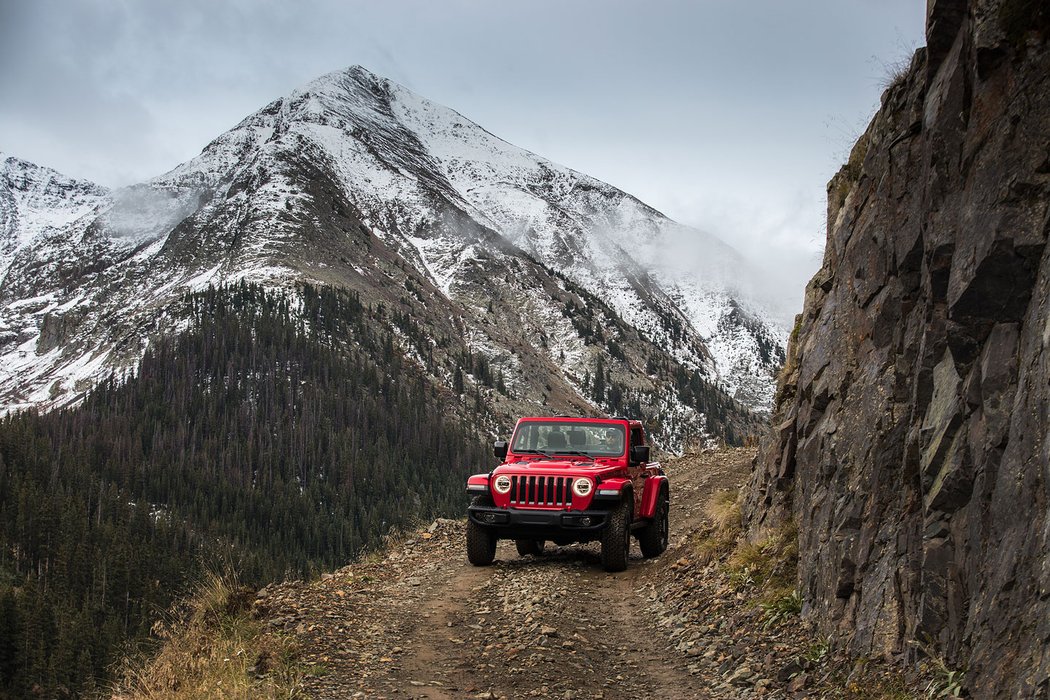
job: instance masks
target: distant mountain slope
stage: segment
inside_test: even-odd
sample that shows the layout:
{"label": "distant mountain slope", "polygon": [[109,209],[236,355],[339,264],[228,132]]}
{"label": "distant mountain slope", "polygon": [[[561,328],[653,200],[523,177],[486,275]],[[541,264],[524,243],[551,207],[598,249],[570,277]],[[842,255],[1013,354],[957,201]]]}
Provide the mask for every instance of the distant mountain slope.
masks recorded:
{"label": "distant mountain slope", "polygon": [[[157,179],[112,192],[7,157],[0,189],[4,252],[0,300],[0,401],[6,409],[67,404],[109,370],[129,371],[153,336],[183,328],[186,320],[171,312],[172,301],[185,292],[245,279],[288,288],[306,280],[356,291],[365,303],[381,303],[419,325],[419,338],[401,334],[397,341],[433,373],[434,381],[451,388],[465,353],[502,380],[506,393],[494,392],[468,370],[465,382],[486,394],[481,399],[502,416],[525,410],[620,411],[637,404],[680,441],[703,432],[718,435],[739,416],[732,434],[750,419],[712,388],[718,384],[754,408],[768,407],[783,345],[782,333],[722,283],[717,268],[739,264],[731,249],[709,238],[711,270],[676,270],[661,257],[665,245],[685,229],[619,190],[505,143],[452,111],[357,67],[329,74],[266,106],[208,145],[199,156]],[[610,390],[597,395],[593,378],[600,364]],[[30,195],[45,180],[52,183],[49,196]],[[725,414],[710,424],[704,413]]]}

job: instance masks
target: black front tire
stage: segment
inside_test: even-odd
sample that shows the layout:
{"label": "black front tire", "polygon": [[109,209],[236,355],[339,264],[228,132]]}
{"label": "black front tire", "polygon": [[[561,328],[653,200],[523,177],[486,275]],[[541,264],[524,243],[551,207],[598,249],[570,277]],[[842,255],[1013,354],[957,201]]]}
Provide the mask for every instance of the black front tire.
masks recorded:
{"label": "black front tire", "polygon": [[627,569],[630,547],[631,532],[630,530],[633,500],[631,495],[627,494],[624,499],[610,515],[606,528],[602,531],[601,546],[601,560],[603,568],[609,572],[618,572]]}
{"label": "black front tire", "polygon": [[638,538],[640,548],[644,557],[649,558],[659,556],[667,549],[669,537],[669,497],[666,489],[662,489],[658,498],[657,504],[652,523],[640,531]]}
{"label": "black front tire", "polygon": [[[466,536],[467,553],[469,562],[475,566],[486,566],[491,564],[495,557],[498,538],[490,529],[478,525],[468,518]],[[471,502],[471,506],[492,506],[491,498],[483,496],[477,496]]]}
{"label": "black front tire", "polygon": [[545,540],[516,540],[515,543],[518,554],[523,557],[528,555],[539,556],[544,552]]}

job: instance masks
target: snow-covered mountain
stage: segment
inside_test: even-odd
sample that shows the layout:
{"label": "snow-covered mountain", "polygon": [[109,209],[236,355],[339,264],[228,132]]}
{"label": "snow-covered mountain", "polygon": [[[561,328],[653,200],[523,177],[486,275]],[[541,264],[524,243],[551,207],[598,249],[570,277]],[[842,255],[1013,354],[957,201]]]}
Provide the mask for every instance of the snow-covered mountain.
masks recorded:
{"label": "snow-covered mountain", "polygon": [[[64,405],[74,400],[102,374],[131,369],[153,335],[181,330],[177,301],[185,292],[244,279],[292,288],[300,281],[342,286],[417,320],[433,348],[402,332],[404,349],[426,359],[438,381],[451,383],[456,352],[481,356],[507,380],[509,401],[593,410],[593,377],[598,361],[627,394],[661,410],[666,422],[703,422],[654,368],[683,367],[759,411],[768,409],[786,338],[760,307],[742,296],[728,280],[739,280],[747,268],[730,246],[679,224],[616,188],[502,141],[457,113],[359,67],[328,74],[261,109],[208,145],[198,157],[151,181],[112,191],[6,156],[0,176],[0,409]],[[686,237],[704,264],[684,265],[669,251]],[[434,349],[450,363],[432,366]]]}

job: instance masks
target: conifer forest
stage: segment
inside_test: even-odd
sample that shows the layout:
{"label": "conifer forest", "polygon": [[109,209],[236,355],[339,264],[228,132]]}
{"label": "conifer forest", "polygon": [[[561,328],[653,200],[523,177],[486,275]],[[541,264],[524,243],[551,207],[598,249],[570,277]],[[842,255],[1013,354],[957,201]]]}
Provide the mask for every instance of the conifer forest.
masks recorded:
{"label": "conifer forest", "polygon": [[487,461],[468,411],[449,409],[454,396],[441,396],[397,351],[380,306],[366,306],[351,292],[305,287],[295,296],[243,283],[221,291],[212,289],[185,297],[186,330],[155,342],[147,351],[135,377],[104,380],[77,407],[43,414],[19,413],[0,420],[0,540],[8,545],[0,550],[0,697],[88,695],[105,684],[128,644],[146,639],[153,624],[205,569],[233,568],[248,585],[308,575],[340,566],[392,530],[432,516],[459,513],[465,475]]}

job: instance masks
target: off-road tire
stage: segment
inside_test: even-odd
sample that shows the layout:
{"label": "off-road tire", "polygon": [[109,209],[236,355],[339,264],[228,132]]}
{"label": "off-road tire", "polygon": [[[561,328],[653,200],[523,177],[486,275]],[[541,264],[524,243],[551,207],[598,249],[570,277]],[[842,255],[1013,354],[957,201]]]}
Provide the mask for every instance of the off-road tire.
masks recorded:
{"label": "off-road tire", "polygon": [[610,513],[608,523],[602,532],[601,543],[601,562],[604,569],[609,572],[618,572],[627,569],[630,548],[631,534],[630,530],[633,498],[631,494],[627,493],[619,505]]}
{"label": "off-road tire", "polygon": [[[489,529],[478,525],[468,518],[466,534],[467,555],[470,563],[475,566],[488,566],[494,561],[497,544],[497,536]],[[471,502],[471,506],[493,506],[491,498],[487,496],[475,496]]]}
{"label": "off-road tire", "polygon": [[544,552],[545,540],[515,540],[515,543],[518,554],[523,557],[529,555],[538,556]]}
{"label": "off-road tire", "polygon": [[669,532],[669,497],[667,489],[663,487],[659,494],[652,522],[638,533],[638,541],[642,554],[646,559],[658,556],[664,552],[668,546]]}

